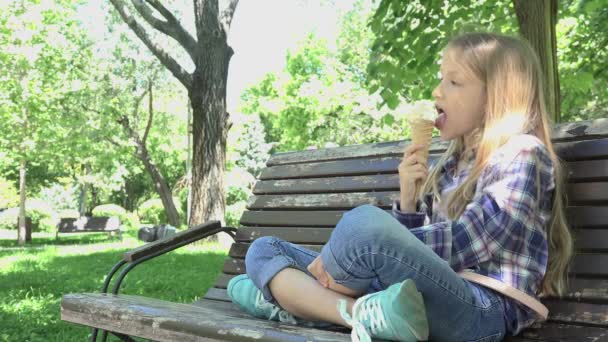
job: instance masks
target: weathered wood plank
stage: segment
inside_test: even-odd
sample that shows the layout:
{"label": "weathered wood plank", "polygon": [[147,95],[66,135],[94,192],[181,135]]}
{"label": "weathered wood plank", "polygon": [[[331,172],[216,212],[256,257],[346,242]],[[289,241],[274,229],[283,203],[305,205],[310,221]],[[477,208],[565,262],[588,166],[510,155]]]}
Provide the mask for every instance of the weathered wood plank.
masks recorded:
{"label": "weathered wood plank", "polygon": [[[360,192],[342,193],[320,194],[274,195],[263,195],[253,196],[248,200],[247,209],[309,209],[340,208],[350,209],[363,204],[370,204],[381,207],[390,207],[395,199],[398,199],[400,195],[398,189],[395,191]],[[396,186],[399,186],[397,182]]]}
{"label": "weathered wood plank", "polygon": [[[191,304],[205,307],[212,310],[221,312],[232,317],[237,317],[247,319],[251,319],[251,316],[237,307],[236,305],[231,302],[224,301],[212,300],[204,298],[200,298],[200,299]],[[325,330],[332,331],[350,335],[350,329],[337,325],[330,325],[329,327],[322,329]]]}
{"label": "weathered wood plank", "polygon": [[608,313],[606,304],[584,303],[564,301],[559,301],[555,299],[548,299],[542,301],[549,310],[549,319],[555,322],[585,324],[604,327],[608,327]]}
{"label": "weathered wood plank", "polygon": [[[267,166],[274,166],[283,164],[306,163],[306,162],[335,160],[365,157],[380,157],[390,155],[397,155],[402,154],[406,147],[410,144],[410,140],[356,145],[315,150],[295,151],[274,154],[267,162]],[[552,129],[552,140],[557,146],[557,143],[564,140],[591,139],[608,136],[608,119],[597,119],[570,123],[564,123],[555,125]],[[447,149],[449,145],[449,141],[443,141],[438,137],[433,137],[430,149],[430,153],[441,153]]]}
{"label": "weathered wood plank", "polygon": [[287,241],[298,244],[325,244],[328,240],[332,232],[333,228],[294,227],[285,228],[281,227],[240,227],[236,236],[236,240],[240,242],[250,242],[262,236],[275,236]]}
{"label": "weathered wood plank", "polygon": [[596,160],[574,161],[566,163],[566,170],[569,183],[570,182],[608,181],[608,160],[604,159],[601,160]]}
{"label": "weathered wood plank", "polygon": [[[608,327],[608,313],[606,309],[606,304],[584,303],[563,301],[559,301],[554,299],[542,299],[541,301],[546,305],[549,310],[549,320],[555,322],[569,323],[586,324],[605,327]],[[207,299],[218,300],[230,302],[231,301],[225,289],[211,288],[205,297]]]}
{"label": "weathered wood plank", "polygon": [[370,175],[325,178],[293,179],[278,180],[258,181],[255,186],[253,191],[254,195],[273,194],[308,193],[341,192],[359,192],[375,190],[375,191],[390,190],[399,190],[399,178],[397,173],[392,174]]}
{"label": "weathered wood plank", "polygon": [[[244,212],[240,222],[241,225],[250,226],[288,226],[335,227],[345,212],[353,208],[347,210],[333,210],[321,211],[317,210],[303,211],[274,210],[266,211],[253,211],[249,210]],[[603,228],[608,227],[608,211],[605,206],[571,206],[566,209],[566,213],[569,223],[572,227],[583,228]],[[384,211],[390,214],[391,210],[387,209]]]}
{"label": "weathered wood plank", "polygon": [[592,203],[600,205],[604,204],[608,205],[608,182],[592,182],[590,183],[576,183],[567,185],[567,192],[568,200],[571,205],[575,204],[586,203]]}
{"label": "weathered wood plank", "polygon": [[518,336],[510,336],[504,339],[505,342],[578,342],[583,341],[608,342],[608,330],[604,328],[567,324],[563,324],[552,322],[544,322],[542,323],[537,323],[521,332]]}
{"label": "weathered wood plank", "polygon": [[[263,209],[303,209],[307,210],[316,209],[350,209],[365,204],[371,204],[380,207],[391,208],[392,202],[400,196],[398,183],[396,183],[393,191],[384,191],[360,192],[336,193],[310,194],[262,195],[255,195],[249,198],[246,208],[250,210]],[[569,204],[578,206],[585,205],[608,205],[608,182],[593,182],[591,183],[578,183],[570,184],[566,187]]]}
{"label": "weathered wood plank", "polygon": [[566,214],[569,223],[572,227],[583,228],[604,228],[608,227],[608,211],[606,206],[571,206],[566,209]]}
{"label": "weathered wood plank", "polygon": [[[389,172],[395,172],[402,159],[395,156],[388,156],[390,157],[349,159],[336,161],[286,165],[273,167],[268,167],[264,169],[259,177],[260,180],[273,179],[304,178],[313,177],[326,177],[382,173]],[[437,160],[438,155],[431,155],[429,158],[429,166],[432,167]]]}
{"label": "weathered wood plank", "polygon": [[345,334],[300,327],[284,323],[273,322],[254,318],[240,318],[215,310],[196,305],[175,303],[149,298],[125,295],[89,294],[70,294],[63,297],[61,308],[61,319],[71,322],[154,340],[167,341],[201,341],[206,338],[229,341],[316,341],[349,341],[350,336]]}
{"label": "weathered wood plank", "polygon": [[606,159],[608,155],[608,139],[604,138],[605,139],[596,139],[568,142],[564,142],[559,144],[555,144],[555,150],[559,157],[568,161],[576,161],[592,159]]}
{"label": "weathered wood plank", "polygon": [[[346,176],[344,175],[353,172],[349,170],[335,171],[335,175],[331,177],[326,177],[322,174],[317,174],[312,178],[281,179],[273,180],[261,180],[256,183],[253,192],[256,195],[285,194],[300,193],[323,193],[376,191],[399,190],[399,179],[397,171],[397,166],[401,159],[394,159],[395,166],[389,169],[382,170],[382,174],[376,174],[372,173],[358,176]],[[569,182],[590,182],[595,181],[600,182],[604,182],[608,181],[608,160],[586,160],[584,161],[575,161],[566,163],[566,172]]]}
{"label": "weathered wood plank", "polygon": [[[580,277],[599,277],[608,278],[608,258],[608,254],[592,254],[580,253],[575,255],[573,261],[570,272],[571,275],[576,275]],[[234,274],[245,273],[246,271],[244,259],[238,258],[228,258],[225,262],[223,272],[225,273]],[[318,252],[322,249],[322,245],[302,245],[305,247]]]}
{"label": "weathered wood plank", "polygon": [[[251,242],[256,239],[263,236],[274,236],[293,243],[302,244],[323,244],[327,242],[334,228],[327,227],[253,227],[243,226],[238,229],[236,240],[239,242]],[[574,229],[573,233],[575,237],[575,248],[579,250],[591,250],[595,252],[603,252],[608,254],[608,229]]]}
{"label": "weathered wood plank", "polygon": [[309,226],[335,226],[339,221],[346,210],[332,211],[276,211],[245,211],[241,219],[240,224],[249,226],[258,225],[281,226],[300,226],[304,225]]}

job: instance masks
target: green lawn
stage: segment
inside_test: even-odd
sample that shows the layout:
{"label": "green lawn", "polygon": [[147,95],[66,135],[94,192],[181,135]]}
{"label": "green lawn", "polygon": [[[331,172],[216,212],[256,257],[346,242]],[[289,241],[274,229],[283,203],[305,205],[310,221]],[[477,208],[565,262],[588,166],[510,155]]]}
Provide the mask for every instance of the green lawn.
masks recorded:
{"label": "green lawn", "polygon": [[[0,341],[80,341],[89,340],[90,328],[60,321],[60,303],[63,293],[100,292],[105,276],[114,264],[120,260],[124,252],[143,244],[131,235],[125,234],[123,241],[108,238],[107,234],[61,235],[58,242],[50,234],[34,233],[32,245],[22,248],[16,247],[14,231],[0,231]],[[218,245],[209,243],[184,247],[139,266],[129,273],[121,287],[121,293],[141,295],[178,302],[191,302],[202,296],[213,283],[221,271],[227,252]],[[112,336],[109,341],[120,341]]]}

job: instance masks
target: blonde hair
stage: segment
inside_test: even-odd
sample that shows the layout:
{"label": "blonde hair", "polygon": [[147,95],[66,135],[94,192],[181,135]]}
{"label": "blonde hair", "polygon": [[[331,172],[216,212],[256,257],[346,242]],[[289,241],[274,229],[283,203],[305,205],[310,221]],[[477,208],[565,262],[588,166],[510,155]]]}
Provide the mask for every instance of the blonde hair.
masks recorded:
{"label": "blonde hair", "polygon": [[[518,38],[490,33],[466,33],[451,39],[445,51],[460,51],[458,62],[484,83],[486,92],[485,114],[480,126],[471,133],[474,146],[465,146],[465,140],[462,136],[452,140],[447,150],[431,170],[421,190],[419,200],[424,200],[424,194],[432,193],[434,198],[439,200],[438,180],[441,176],[441,167],[452,154],[460,156],[469,155],[474,158],[474,163],[467,179],[448,195],[446,207],[448,218],[454,220],[461,216],[466,206],[473,198],[477,180],[495,150],[505,144],[510,137],[517,134],[528,133],[535,135],[544,143],[554,164],[555,185],[550,222],[547,229],[548,249],[548,266],[539,290],[539,296],[563,296],[568,286],[567,275],[573,252],[573,241],[565,215],[565,211],[567,200],[564,189],[564,173],[560,158],[556,154],[550,137],[550,118],[547,112],[543,90],[542,73],[538,58],[528,42]],[[540,196],[540,189],[537,193],[537,209]]]}

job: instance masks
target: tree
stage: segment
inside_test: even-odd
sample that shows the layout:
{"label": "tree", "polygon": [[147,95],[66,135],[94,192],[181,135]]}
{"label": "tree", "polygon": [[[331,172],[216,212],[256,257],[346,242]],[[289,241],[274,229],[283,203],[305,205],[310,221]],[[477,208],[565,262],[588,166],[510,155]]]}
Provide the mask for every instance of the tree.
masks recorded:
{"label": "tree", "polygon": [[543,73],[544,79],[543,83],[548,112],[552,115],[555,122],[560,122],[560,91],[557,53],[556,28],[558,8],[558,0],[539,1],[517,0],[513,0],[514,7],[518,21],[520,34],[528,40],[538,55]]}
{"label": "tree", "polygon": [[228,67],[233,51],[227,43],[227,36],[239,0],[229,0],[224,10],[220,12],[217,0],[193,0],[196,32],[196,37],[192,36],[169,9],[158,0],[131,0],[131,4],[148,25],[176,41],[187,53],[194,65],[194,71],[190,73],[162,47],[153,41],[149,31],[134,17],[129,12],[125,0],[109,0],[124,21],[160,61],[183,85],[187,89],[193,112],[193,180],[192,207],[190,221],[190,226],[212,219],[223,220],[225,207],[225,195],[223,191],[223,176],[226,160],[226,145],[227,133],[231,125],[226,108],[226,88]]}
{"label": "tree", "polygon": [[[545,74],[544,86],[547,94],[549,109],[555,122],[560,122],[559,103],[559,88],[555,25],[557,21],[557,1],[480,0],[475,2],[463,1],[412,1],[403,7],[403,2],[396,0],[382,0],[370,24],[377,38],[372,47],[374,54],[369,67],[371,76],[370,87],[371,93],[381,88],[381,95],[392,109],[398,105],[400,96],[410,99],[427,98],[431,96],[431,88],[424,85],[431,81],[437,73],[438,67],[435,62],[438,58],[438,52],[448,38],[462,31],[477,30],[514,33],[518,30],[521,36],[530,41],[540,58],[541,65]],[[404,81],[405,85],[399,83],[400,78]],[[515,25],[515,16],[518,20]]]}
{"label": "tree", "polygon": [[61,151],[56,148],[48,148],[48,146],[63,145],[63,132],[75,122],[65,113],[62,102],[73,90],[79,86],[77,80],[90,56],[85,47],[87,42],[76,21],[71,18],[73,10],[70,4],[59,1],[57,7],[35,1],[22,1],[6,6],[0,15],[0,38],[3,48],[0,52],[0,119],[0,146],[11,154],[11,159],[19,162],[20,213],[19,218],[18,243],[23,245],[32,232],[25,226],[27,172],[33,166],[45,165],[49,168],[59,168]]}

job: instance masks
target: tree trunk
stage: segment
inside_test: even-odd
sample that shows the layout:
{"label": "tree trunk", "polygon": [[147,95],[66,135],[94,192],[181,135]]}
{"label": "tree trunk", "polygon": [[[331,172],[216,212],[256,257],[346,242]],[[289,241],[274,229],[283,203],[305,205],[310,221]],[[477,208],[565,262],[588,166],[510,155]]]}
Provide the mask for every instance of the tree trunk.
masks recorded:
{"label": "tree trunk", "polygon": [[[197,61],[192,84],[189,94],[193,112],[193,127],[192,204],[190,224],[192,226],[211,220],[218,220],[225,224],[224,214],[225,208],[224,175],[226,160],[226,146],[227,134],[230,127],[229,115],[226,111],[226,89],[228,65],[233,52],[225,40],[209,38],[203,45],[204,47]],[[231,240],[225,236],[220,236],[220,242],[227,243]]]}
{"label": "tree trunk", "polygon": [[560,122],[560,96],[558,66],[558,62],[556,48],[556,28],[558,4],[557,0],[513,0],[513,4],[516,12],[520,34],[529,41],[539,57],[544,77],[544,90],[547,108],[555,123]]}
{"label": "tree trunk", "polygon": [[[86,212],[86,196],[88,191],[89,185],[87,181],[81,183],[80,187],[81,191],[80,190],[79,205],[79,211],[80,217],[81,217],[85,216]],[[89,164],[85,164],[87,165],[84,165],[84,169],[85,173],[87,176],[91,174],[91,168]]]}
{"label": "tree trunk", "polygon": [[[25,245],[25,243],[31,239],[31,225],[29,228],[26,222],[26,213],[25,209],[26,193],[26,161],[24,156],[22,156],[20,164],[20,179],[19,183],[20,191],[20,205],[18,223],[18,245]],[[30,229],[30,232],[27,231]],[[28,240],[29,235],[30,239]]]}
{"label": "tree trunk", "polygon": [[146,169],[152,178],[155,188],[161,199],[169,224],[179,229],[180,223],[179,215],[172,198],[172,194],[166,181],[160,172],[157,166],[153,163],[149,157],[148,151],[145,146],[141,146],[141,153],[138,155],[144,164]]}

